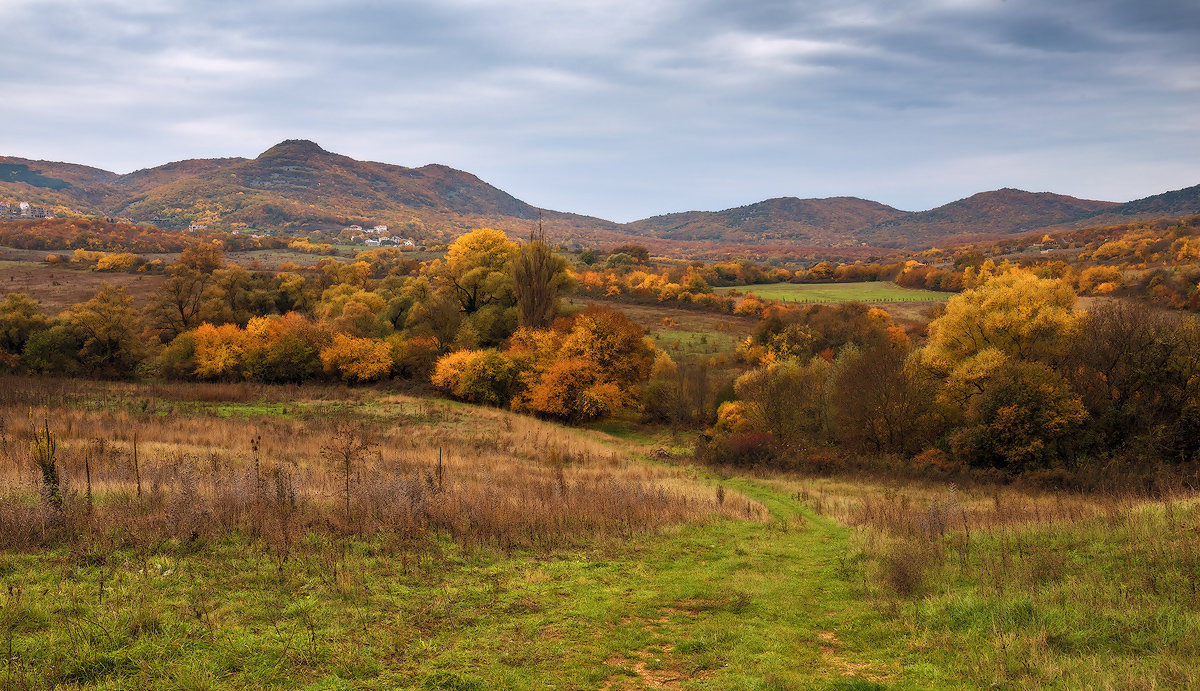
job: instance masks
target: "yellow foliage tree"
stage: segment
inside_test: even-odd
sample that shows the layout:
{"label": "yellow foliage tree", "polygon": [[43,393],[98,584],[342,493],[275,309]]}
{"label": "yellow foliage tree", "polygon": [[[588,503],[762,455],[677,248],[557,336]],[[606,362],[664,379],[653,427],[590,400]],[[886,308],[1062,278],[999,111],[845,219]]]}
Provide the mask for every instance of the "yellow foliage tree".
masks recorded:
{"label": "yellow foliage tree", "polygon": [[645,336],[642,328],[614,310],[591,306],[574,316],[574,325],[564,338],[559,350],[559,357],[583,359],[603,378],[623,386],[633,385],[649,376],[656,355],[654,346]]}
{"label": "yellow foliage tree", "polygon": [[223,324],[217,327],[207,322],[202,324],[192,332],[195,345],[195,375],[202,379],[217,379],[240,378],[243,374],[242,368],[247,350],[251,344],[251,338],[245,331],[234,324]]}
{"label": "yellow foliage tree", "polygon": [[434,262],[429,271],[453,291],[462,311],[470,315],[487,305],[512,301],[513,282],[511,271],[511,263],[518,251],[518,246],[501,231],[489,228],[482,228],[465,234],[450,245],[444,262]]}
{"label": "yellow foliage tree", "polygon": [[502,406],[508,405],[519,382],[518,366],[514,359],[495,350],[460,350],[446,355],[438,360],[431,380],[434,385],[448,391],[457,398],[471,402]]}
{"label": "yellow foliage tree", "polygon": [[355,337],[344,334],[336,334],[333,338],[332,343],[320,352],[320,358],[327,372],[337,374],[343,379],[349,382],[366,382],[382,379],[390,373],[393,363],[390,345],[385,341],[368,338]]}
{"label": "yellow foliage tree", "polygon": [[1062,280],[1042,279],[1026,271],[1010,271],[991,278],[976,288],[965,291],[949,300],[944,314],[930,323],[928,343],[923,352],[924,361],[939,371],[948,372],[963,362],[985,351],[994,350],[1005,356],[1028,360],[1046,360],[1064,351],[1077,329],[1079,314],[1075,309],[1075,292]]}

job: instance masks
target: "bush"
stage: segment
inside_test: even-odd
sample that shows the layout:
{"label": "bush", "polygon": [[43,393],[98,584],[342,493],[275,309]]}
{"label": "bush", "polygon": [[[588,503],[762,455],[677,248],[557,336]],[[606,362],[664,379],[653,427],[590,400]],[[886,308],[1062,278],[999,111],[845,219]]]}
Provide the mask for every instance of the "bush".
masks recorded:
{"label": "bush", "polygon": [[750,430],[713,438],[700,444],[697,449],[697,456],[700,461],[713,465],[725,465],[741,467],[750,467],[770,465],[777,461],[775,436],[768,432]]}
{"label": "bush", "polygon": [[457,398],[471,402],[508,407],[520,383],[519,370],[514,360],[506,355],[494,350],[463,350],[451,353],[439,359],[431,379],[433,384],[449,392]]}

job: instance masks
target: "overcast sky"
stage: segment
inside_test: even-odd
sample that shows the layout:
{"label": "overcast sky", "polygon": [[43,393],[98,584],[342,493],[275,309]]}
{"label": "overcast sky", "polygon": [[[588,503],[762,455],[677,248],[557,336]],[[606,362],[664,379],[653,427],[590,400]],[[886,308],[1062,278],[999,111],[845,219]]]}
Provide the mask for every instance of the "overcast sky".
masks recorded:
{"label": "overcast sky", "polygon": [[439,162],[467,171],[534,205],[624,221],[672,211],[721,209],[775,197],[859,196],[913,211],[926,209],[981,191],[1005,187],[1123,201],[1200,183],[1200,3],[1195,0],[396,0],[206,0],[0,0],[0,154],[78,162],[122,173],[185,158],[256,155],[283,138],[304,138],[351,157],[410,166]]}

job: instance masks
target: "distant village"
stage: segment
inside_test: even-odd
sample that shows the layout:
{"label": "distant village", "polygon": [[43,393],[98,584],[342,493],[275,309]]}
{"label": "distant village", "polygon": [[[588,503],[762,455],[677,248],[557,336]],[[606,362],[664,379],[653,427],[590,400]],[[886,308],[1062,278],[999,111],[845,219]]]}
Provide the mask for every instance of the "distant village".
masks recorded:
{"label": "distant village", "polygon": [[20,202],[14,205],[6,201],[0,201],[0,218],[42,218],[53,217],[53,212],[43,207],[33,206],[27,202]]}
{"label": "distant village", "polygon": [[343,229],[342,235],[352,242],[363,242],[366,246],[377,247],[385,246],[406,247],[415,247],[414,240],[389,234],[388,225],[377,225],[372,228],[365,229],[358,225],[351,225]]}

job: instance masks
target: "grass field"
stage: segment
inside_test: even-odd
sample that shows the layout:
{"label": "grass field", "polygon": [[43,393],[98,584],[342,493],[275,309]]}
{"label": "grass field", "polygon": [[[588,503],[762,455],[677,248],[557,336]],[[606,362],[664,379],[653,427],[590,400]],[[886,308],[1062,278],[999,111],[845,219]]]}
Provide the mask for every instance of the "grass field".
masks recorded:
{"label": "grass field", "polygon": [[17,261],[0,261],[0,298],[10,293],[23,293],[40,303],[43,311],[54,316],[75,304],[88,300],[106,284],[125,287],[138,306],[144,305],[153,291],[164,279],[163,275],[96,272],[62,264],[55,266],[38,261],[21,260]]}
{"label": "grass field", "polygon": [[665,351],[675,360],[695,356],[711,357],[721,353],[727,354],[732,353],[738,343],[751,333],[756,323],[754,319],[731,315],[693,310],[688,310],[662,305],[646,305],[604,300],[573,298],[571,306],[579,306],[590,302],[608,306],[620,311],[631,320],[645,328],[657,347]]}
{"label": "grass field", "polygon": [[[1029,492],[1008,488],[714,473],[677,457],[656,463],[638,459],[661,440],[558,427],[502,412],[368,389],[104,384],[6,379],[0,393],[0,653],[0,688],[754,689],[1191,688],[1200,682],[1200,503],[1187,494],[1160,501]],[[352,478],[354,522],[341,518],[341,482],[325,453],[335,412],[374,427],[385,441]],[[64,512],[49,511],[39,500],[29,458],[29,407],[49,402],[67,486]],[[130,451],[137,431],[143,495],[134,494]],[[94,509],[85,511],[85,460],[92,475]],[[281,468],[296,484],[278,484]],[[444,448],[445,486],[437,459]]]}
{"label": "grass field", "polygon": [[[739,286],[735,289],[743,293],[751,292],[760,298],[805,303],[840,303],[854,301],[870,303],[919,302],[938,302],[947,300],[952,294],[932,291],[906,288],[890,282],[877,282],[816,284],[797,284],[785,283]],[[718,288],[716,292],[727,292],[734,288]]]}

